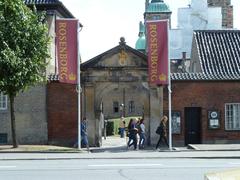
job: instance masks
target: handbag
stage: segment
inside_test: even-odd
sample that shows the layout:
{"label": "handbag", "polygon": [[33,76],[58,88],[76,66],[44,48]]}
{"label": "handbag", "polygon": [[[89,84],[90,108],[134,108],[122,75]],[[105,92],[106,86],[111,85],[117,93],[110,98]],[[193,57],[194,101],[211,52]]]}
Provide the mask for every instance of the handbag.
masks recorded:
{"label": "handbag", "polygon": [[161,126],[157,126],[159,127],[156,129],[156,134],[161,135],[162,131],[162,130]]}

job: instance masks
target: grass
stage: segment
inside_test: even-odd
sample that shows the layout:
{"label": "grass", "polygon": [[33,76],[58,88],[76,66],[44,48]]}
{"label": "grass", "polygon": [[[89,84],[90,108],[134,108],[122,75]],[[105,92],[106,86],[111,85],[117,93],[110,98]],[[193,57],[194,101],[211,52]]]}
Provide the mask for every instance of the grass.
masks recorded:
{"label": "grass", "polygon": [[[108,120],[114,122],[114,135],[118,135],[118,131],[120,118],[116,118],[114,119],[110,119]],[[124,117],[125,122],[126,122],[125,126],[127,127],[129,122],[131,118],[138,118],[141,116],[137,117]]]}
{"label": "grass", "polygon": [[45,145],[19,145],[18,148],[12,148],[12,146],[10,145],[4,145],[0,146],[0,152],[6,152],[4,151],[13,152],[80,152],[82,151],[75,148],[63,147],[59,146]]}

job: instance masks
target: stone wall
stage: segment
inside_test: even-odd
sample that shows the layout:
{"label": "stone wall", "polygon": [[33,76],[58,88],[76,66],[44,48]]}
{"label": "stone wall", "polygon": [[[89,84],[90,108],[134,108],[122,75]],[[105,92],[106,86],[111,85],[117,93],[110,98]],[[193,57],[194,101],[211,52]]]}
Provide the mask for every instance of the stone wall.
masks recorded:
{"label": "stone wall", "polygon": [[[15,107],[16,127],[16,131],[18,142],[21,144],[47,144],[47,133],[48,135],[47,126],[46,103],[46,85],[39,85],[31,88],[25,92],[18,95],[15,100]],[[10,103],[8,101],[8,109],[5,111],[0,111],[0,133],[7,134],[8,138],[8,143],[10,144],[12,140],[11,135],[10,106],[9,108]]]}

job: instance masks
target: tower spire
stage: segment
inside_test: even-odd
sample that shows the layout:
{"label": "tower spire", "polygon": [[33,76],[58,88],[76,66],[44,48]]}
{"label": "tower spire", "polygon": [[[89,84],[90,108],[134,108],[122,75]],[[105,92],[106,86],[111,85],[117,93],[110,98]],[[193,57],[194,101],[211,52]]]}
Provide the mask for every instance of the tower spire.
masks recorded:
{"label": "tower spire", "polygon": [[149,0],[146,0],[145,3],[145,13],[147,9],[149,4]]}

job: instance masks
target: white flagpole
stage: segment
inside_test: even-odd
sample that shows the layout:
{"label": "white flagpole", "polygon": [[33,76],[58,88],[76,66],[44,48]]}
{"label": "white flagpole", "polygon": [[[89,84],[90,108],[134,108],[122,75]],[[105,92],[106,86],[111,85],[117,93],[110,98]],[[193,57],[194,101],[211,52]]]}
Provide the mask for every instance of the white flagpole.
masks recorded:
{"label": "white flagpole", "polygon": [[79,25],[78,23],[77,34],[77,53],[78,51],[77,58],[77,72],[78,78],[77,78],[78,80],[77,85],[78,101],[78,148],[80,151],[81,147],[81,104],[80,100],[81,101],[80,97],[81,93],[80,74],[80,60],[79,43],[79,33],[81,30],[80,28],[79,30]]}
{"label": "white flagpole", "polygon": [[169,103],[168,101],[169,107],[169,150],[172,151],[172,116],[171,113],[172,115],[171,111],[172,113],[171,104],[171,92],[172,94],[171,87],[171,69],[170,65],[171,67],[170,58],[170,41],[169,26],[169,19],[168,21],[168,32],[167,30],[168,34],[168,95]]}

